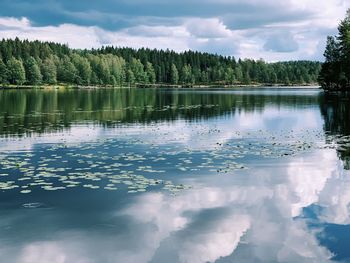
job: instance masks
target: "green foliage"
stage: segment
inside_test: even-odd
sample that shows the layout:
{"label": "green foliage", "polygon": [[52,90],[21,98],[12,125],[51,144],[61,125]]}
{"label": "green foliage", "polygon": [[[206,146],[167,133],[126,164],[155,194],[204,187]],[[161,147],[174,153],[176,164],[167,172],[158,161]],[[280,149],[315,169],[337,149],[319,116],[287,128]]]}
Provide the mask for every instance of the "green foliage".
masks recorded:
{"label": "green foliage", "polygon": [[33,57],[29,57],[26,62],[25,65],[25,69],[26,77],[28,84],[35,85],[37,85],[41,83],[42,81],[42,75],[39,67],[37,62]]}
{"label": "green foliage", "polygon": [[156,81],[156,76],[153,66],[150,62],[147,62],[146,65],[146,71],[147,79],[146,81],[152,84],[154,84]]}
{"label": "green foliage", "polygon": [[183,84],[188,84],[192,83],[192,67],[188,64],[187,64],[183,66],[181,75],[181,79]]}
{"label": "green foliage", "polygon": [[[65,45],[48,42],[31,41],[15,39],[16,40],[0,40],[0,58],[3,58],[3,64],[0,63],[0,83],[5,84],[9,82],[18,84],[25,82],[36,85],[40,83],[45,84],[66,83],[78,85],[110,85],[115,86],[162,83],[190,85],[197,84],[214,84],[218,85],[227,84],[255,84],[259,83],[274,84],[292,84],[315,83],[321,67],[321,62],[298,61],[267,63],[262,60],[257,61],[249,59],[235,61],[235,58],[205,53],[190,51],[179,53],[168,50],[161,50],[118,48],[112,46],[89,50],[78,50],[70,49]],[[26,72],[27,78],[23,80],[23,74],[15,74],[13,59],[25,61]],[[15,62],[15,68],[20,68],[19,64]],[[12,68],[10,75],[9,64]]]}
{"label": "green foliage", "polygon": [[7,84],[8,82],[8,78],[9,78],[8,74],[9,74],[8,70],[5,64],[1,58],[0,61],[0,85],[1,83],[3,84]]}
{"label": "green foliage", "polygon": [[90,84],[91,76],[92,72],[90,64],[87,58],[81,56],[77,54],[73,54],[72,57],[72,62],[74,65],[77,71],[76,78],[76,83],[80,85],[88,85]]}
{"label": "green foliage", "polygon": [[128,69],[126,73],[127,73],[126,76],[126,80],[129,85],[131,85],[135,83],[135,76],[132,70],[130,69]]}
{"label": "green foliage", "polygon": [[41,68],[41,72],[43,76],[43,82],[49,84],[56,84],[57,82],[57,70],[56,66],[52,57],[47,57],[43,62]]}
{"label": "green foliage", "polygon": [[327,43],[326,48],[324,54],[325,58],[325,62],[322,66],[322,68],[319,76],[319,80],[324,89],[329,90],[350,90],[350,8],[346,14],[345,19],[341,21],[338,27],[338,36],[335,38],[330,35],[327,39]]}
{"label": "green foliage", "polygon": [[130,65],[130,69],[131,69],[134,75],[136,83],[147,83],[147,74],[144,70],[144,66],[139,59],[133,58],[131,61]]}
{"label": "green foliage", "polygon": [[170,79],[171,84],[178,84],[179,79],[179,75],[178,70],[175,64],[172,64],[171,67],[171,79],[170,77],[171,81]]}
{"label": "green foliage", "polygon": [[22,85],[26,80],[25,70],[23,64],[22,60],[16,59],[13,57],[9,59],[7,63],[8,75],[8,80],[11,84]]}
{"label": "green foliage", "polygon": [[243,78],[243,76],[242,69],[240,65],[238,65],[235,69],[235,73],[236,79],[240,82],[242,82]]}
{"label": "green foliage", "polygon": [[227,68],[225,74],[225,82],[228,84],[233,84],[235,80],[234,69],[232,68]]}
{"label": "green foliage", "polygon": [[72,63],[70,58],[66,55],[60,60],[58,68],[58,80],[62,82],[69,83],[76,83],[77,79],[77,76],[78,72],[76,68],[73,63]]}

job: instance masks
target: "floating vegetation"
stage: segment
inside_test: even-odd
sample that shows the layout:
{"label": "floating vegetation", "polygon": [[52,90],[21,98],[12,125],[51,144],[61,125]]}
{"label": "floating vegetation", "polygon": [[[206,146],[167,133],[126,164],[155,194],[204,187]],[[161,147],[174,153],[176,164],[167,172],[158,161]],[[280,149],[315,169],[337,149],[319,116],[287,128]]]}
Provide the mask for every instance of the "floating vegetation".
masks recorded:
{"label": "floating vegetation", "polygon": [[[174,194],[191,187],[180,183],[187,175],[200,176],[204,174],[222,174],[233,175],[249,168],[251,164],[250,160],[262,160],[266,158],[286,158],[321,147],[325,147],[325,143],[319,143],[326,138],[318,131],[289,131],[283,130],[273,133],[261,130],[252,132],[232,131],[227,140],[215,141],[216,136],[221,133],[221,129],[191,124],[191,133],[195,135],[191,139],[191,143],[182,144],[186,137],[186,131],[180,131],[176,134],[158,128],[156,124],[149,124],[149,135],[145,139],[140,137],[138,133],[133,134],[121,133],[116,136],[106,137],[86,142],[80,142],[68,143],[63,137],[61,143],[49,144],[38,144],[35,149],[20,152],[0,153],[0,191],[11,190],[18,191],[23,194],[33,193],[37,190],[52,191],[65,191],[78,189],[101,191],[110,191],[123,190],[129,193],[140,193],[148,191],[164,189]],[[199,104],[190,106],[180,105],[170,105],[158,108],[145,106],[148,111],[188,110],[219,107],[216,105],[203,105]],[[336,140],[343,145],[339,147],[339,151],[346,151],[350,145],[350,138],[340,137]],[[82,110],[77,110],[74,114],[84,114]],[[30,113],[37,117],[39,113]]]}

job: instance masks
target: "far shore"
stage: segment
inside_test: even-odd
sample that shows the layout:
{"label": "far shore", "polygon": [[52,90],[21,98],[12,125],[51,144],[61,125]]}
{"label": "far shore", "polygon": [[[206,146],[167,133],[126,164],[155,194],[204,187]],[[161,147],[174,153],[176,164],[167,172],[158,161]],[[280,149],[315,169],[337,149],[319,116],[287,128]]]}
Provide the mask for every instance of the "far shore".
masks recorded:
{"label": "far shore", "polygon": [[186,84],[182,85],[160,84],[138,84],[127,86],[113,86],[105,85],[101,86],[97,85],[71,85],[67,84],[45,85],[1,85],[0,90],[19,89],[104,89],[108,89],[115,88],[113,89],[134,88],[178,88],[176,89],[185,88],[246,88],[275,88],[288,89],[286,88],[320,89],[321,87],[318,83],[304,84],[292,84],[288,85],[284,84],[258,84],[254,83],[252,84],[232,84],[228,85],[212,84],[200,84],[190,85]]}

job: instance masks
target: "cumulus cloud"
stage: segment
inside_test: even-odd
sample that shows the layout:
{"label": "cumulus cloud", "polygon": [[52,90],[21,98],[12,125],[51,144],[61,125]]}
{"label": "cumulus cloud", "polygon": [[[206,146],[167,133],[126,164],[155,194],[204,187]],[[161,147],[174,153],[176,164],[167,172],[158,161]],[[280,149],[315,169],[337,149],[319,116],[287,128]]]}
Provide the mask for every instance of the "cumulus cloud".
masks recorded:
{"label": "cumulus cloud", "polygon": [[190,19],[190,20],[186,22],[186,27],[189,32],[194,36],[201,38],[221,38],[230,37],[232,33],[220,20],[216,19]]}

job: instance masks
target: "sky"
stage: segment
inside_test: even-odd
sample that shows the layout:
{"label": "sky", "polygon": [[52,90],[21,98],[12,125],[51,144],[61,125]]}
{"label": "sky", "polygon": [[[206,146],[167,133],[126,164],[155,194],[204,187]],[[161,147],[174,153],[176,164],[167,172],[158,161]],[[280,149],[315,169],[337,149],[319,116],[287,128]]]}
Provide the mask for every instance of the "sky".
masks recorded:
{"label": "sky", "polygon": [[323,54],[327,35],[336,35],[338,22],[345,16],[346,11],[350,6],[350,0],[184,0],[26,0],[0,0],[0,38],[8,38],[35,39],[66,43],[72,48],[96,48],[107,45],[126,46],[136,48],[145,47],[161,49],[171,49],[179,52],[191,49],[199,51],[243,58],[263,59],[267,61],[296,60],[304,59],[309,60],[323,60]]}

